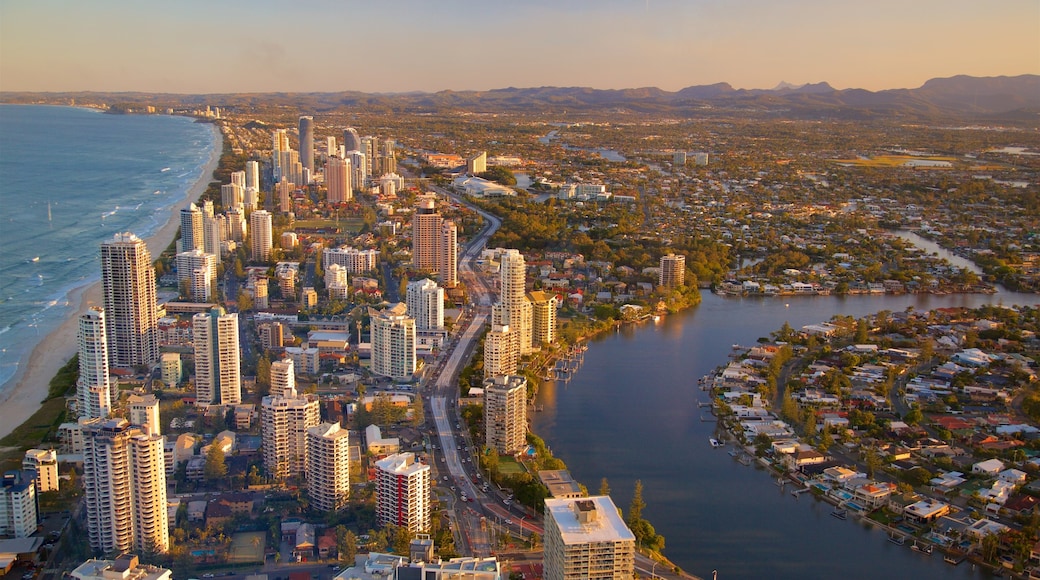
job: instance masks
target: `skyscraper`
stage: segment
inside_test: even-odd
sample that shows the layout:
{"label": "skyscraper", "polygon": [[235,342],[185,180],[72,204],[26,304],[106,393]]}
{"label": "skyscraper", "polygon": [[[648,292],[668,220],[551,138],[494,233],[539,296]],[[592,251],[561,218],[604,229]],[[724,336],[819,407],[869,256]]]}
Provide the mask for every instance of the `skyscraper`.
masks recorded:
{"label": "skyscraper", "polygon": [[400,380],[410,380],[416,370],[416,331],[415,320],[405,314],[407,308],[405,304],[400,303],[378,312],[370,310],[371,320],[371,341],[372,345],[371,370],[374,374],[385,376]]}
{"label": "skyscraper", "polygon": [[503,455],[513,455],[526,447],[527,421],[526,414],[527,392],[527,381],[523,376],[513,375],[489,377],[484,382],[484,403],[485,445]]}
{"label": "skyscraper", "polygon": [[129,397],[129,421],[131,425],[140,428],[144,434],[151,436],[154,435],[160,435],[159,401],[153,394],[141,395],[131,394]]}
{"label": "skyscraper", "polygon": [[208,312],[194,315],[192,320],[196,375],[196,404],[200,406],[217,405],[235,405],[241,403],[241,387],[238,313],[227,314],[222,307],[216,306]]}
{"label": "skyscraper", "polygon": [[412,246],[413,268],[424,271],[436,271],[438,266],[438,249],[442,223],[442,218],[436,207],[436,199],[432,196],[420,198],[412,219]]}
{"label": "skyscraper", "polygon": [[411,282],[407,285],[406,296],[407,315],[415,320],[415,326],[417,330],[441,330],[444,326],[443,304],[444,298],[444,291],[432,280],[427,278]]}
{"label": "skyscraper", "polygon": [[518,357],[533,350],[532,340],[533,308],[526,295],[526,266],[524,257],[517,249],[507,249],[502,254],[500,260],[500,286],[499,301],[492,308],[492,324],[508,325],[516,332],[519,349]]}
{"label": "skyscraper", "polygon": [[513,328],[507,325],[494,324],[485,336],[484,351],[484,378],[489,378],[499,376],[516,374],[519,357],[519,349],[517,333]]}
{"label": "skyscraper", "polygon": [[457,229],[456,224],[450,220],[445,220],[442,225],[438,251],[438,280],[444,288],[455,288],[458,284],[458,262]]}
{"label": "skyscraper", "polygon": [[327,198],[330,204],[347,202],[352,199],[352,190],[350,161],[341,158],[337,156],[332,156],[327,159],[325,166],[325,181],[328,193]]}
{"label": "skyscraper", "polygon": [[428,531],[430,526],[430,466],[416,462],[413,452],[391,455],[376,462],[377,476],[377,519],[380,526],[394,525],[416,533]]}
{"label": "skyscraper", "polygon": [[660,264],[659,285],[668,288],[681,286],[684,284],[685,268],[685,255],[667,254],[660,259]]}
{"label": "skyscraper", "polygon": [[79,318],[78,344],[79,362],[79,378],[77,382],[77,411],[80,418],[90,419],[108,417],[112,407],[112,396],[109,375],[108,353],[105,318],[105,310],[93,306]]}
{"label": "skyscraper", "polygon": [[137,551],[167,552],[169,548],[164,447],[161,435],[145,435],[140,429],[131,427],[125,419],[92,419],[83,423],[84,463],[83,485],[89,541],[93,550],[103,553]]}
{"label": "skyscraper", "polygon": [[36,488],[29,472],[23,471],[7,471],[0,482],[0,535],[8,536],[16,538],[24,538],[36,533],[39,522],[36,497]]}
{"label": "skyscraper", "polygon": [[181,236],[181,251],[187,251],[204,248],[203,215],[201,210],[192,202],[186,207],[180,210]]}
{"label": "skyscraper", "polygon": [[602,580],[630,580],[634,577],[635,537],[622,519],[617,508],[608,496],[595,496],[587,498],[545,499],[545,510],[543,577],[547,580],[561,580],[575,578]]}
{"label": "skyscraper", "polygon": [[318,400],[314,397],[298,394],[295,389],[292,359],[286,359],[272,364],[272,394],[263,398],[261,408],[261,425],[262,451],[265,469],[272,477],[283,479],[292,475],[301,475],[307,473],[307,430],[320,424],[320,413]]}
{"label": "skyscraper", "polygon": [[340,423],[326,423],[307,429],[307,451],[308,455],[307,482],[311,506],[323,511],[336,511],[345,506],[349,496],[349,442],[348,431],[341,428]]}
{"label": "skyscraper", "polygon": [[352,151],[361,151],[361,140],[357,131],[353,127],[344,128],[343,135],[343,144],[345,151],[349,152]]}
{"label": "skyscraper", "polygon": [[301,116],[299,119],[299,134],[301,162],[304,168],[313,173],[314,169],[314,126],[313,117],[309,116]]}
{"label": "skyscraper", "polygon": [[557,328],[557,296],[551,292],[535,291],[528,294],[528,298],[532,305],[532,347],[547,344],[555,343]]}
{"label": "skyscraper", "polygon": [[216,256],[199,249],[182,252],[177,254],[176,259],[178,285],[183,294],[190,300],[196,302],[210,302],[212,295],[213,282],[216,276]]}
{"label": "skyscraper", "polygon": [[250,213],[249,224],[251,239],[252,260],[259,262],[268,262],[271,258],[271,253],[273,246],[272,215],[265,210],[258,210]]}
{"label": "skyscraper", "polygon": [[246,175],[245,184],[246,188],[251,188],[257,191],[260,191],[260,170],[258,161],[253,160],[246,162],[245,171]]}
{"label": "skyscraper", "polygon": [[152,365],[158,358],[156,287],[154,270],[150,253],[144,242],[131,233],[117,233],[113,239],[102,244],[100,258],[101,262],[107,337],[110,365],[120,368],[129,368]]}

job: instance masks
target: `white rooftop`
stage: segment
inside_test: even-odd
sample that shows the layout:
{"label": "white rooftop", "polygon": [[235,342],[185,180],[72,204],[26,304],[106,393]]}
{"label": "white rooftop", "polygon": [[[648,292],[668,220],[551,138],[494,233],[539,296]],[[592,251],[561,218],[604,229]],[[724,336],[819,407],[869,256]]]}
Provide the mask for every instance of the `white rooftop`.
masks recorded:
{"label": "white rooftop", "polygon": [[[634,541],[635,537],[622,519],[609,496],[595,496],[586,498],[545,499],[546,514],[551,516],[560,530],[563,541],[566,545],[627,540]],[[576,506],[581,502],[581,509],[589,509],[596,514],[586,523],[580,523]]]}

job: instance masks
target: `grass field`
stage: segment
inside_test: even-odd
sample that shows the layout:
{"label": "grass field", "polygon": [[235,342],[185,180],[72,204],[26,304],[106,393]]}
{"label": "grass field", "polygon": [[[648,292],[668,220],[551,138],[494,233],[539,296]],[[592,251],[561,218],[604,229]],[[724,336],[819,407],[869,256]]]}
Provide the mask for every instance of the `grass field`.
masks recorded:
{"label": "grass field", "polygon": [[323,229],[338,228],[355,232],[359,231],[364,223],[362,219],[358,218],[342,218],[338,220],[322,219],[297,220],[293,223],[295,228],[317,229]]}
{"label": "grass field", "polygon": [[266,532],[241,532],[233,535],[229,553],[229,564],[263,563],[264,559],[264,551],[266,543]]}
{"label": "grass field", "polygon": [[953,163],[958,160],[952,157],[917,157],[905,155],[881,155],[869,158],[843,159],[834,159],[833,162],[859,167],[882,168],[904,167],[907,162],[918,160],[923,161],[944,161]]}
{"label": "grass field", "polygon": [[499,472],[504,475],[510,475],[525,473],[525,468],[511,457],[507,456],[499,456]]}

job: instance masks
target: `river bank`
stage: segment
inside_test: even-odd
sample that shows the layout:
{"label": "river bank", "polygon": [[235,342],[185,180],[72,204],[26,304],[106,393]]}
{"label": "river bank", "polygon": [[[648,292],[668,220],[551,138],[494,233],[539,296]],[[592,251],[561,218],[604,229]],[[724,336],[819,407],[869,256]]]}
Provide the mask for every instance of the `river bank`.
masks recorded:
{"label": "river bank", "polygon": [[[69,295],[69,304],[75,304],[73,313],[51,332],[32,350],[24,364],[20,364],[10,382],[12,386],[0,394],[0,438],[7,435],[36,411],[47,395],[49,382],[59,370],[77,351],[78,317],[90,307],[102,305],[102,286],[99,279],[73,290]],[[157,257],[174,239],[179,226],[179,211],[199,198],[206,189],[219,163],[223,148],[219,127],[212,125],[214,144],[211,154],[196,180],[181,199],[169,207],[169,214],[162,226],[146,239],[147,246],[153,257]]]}

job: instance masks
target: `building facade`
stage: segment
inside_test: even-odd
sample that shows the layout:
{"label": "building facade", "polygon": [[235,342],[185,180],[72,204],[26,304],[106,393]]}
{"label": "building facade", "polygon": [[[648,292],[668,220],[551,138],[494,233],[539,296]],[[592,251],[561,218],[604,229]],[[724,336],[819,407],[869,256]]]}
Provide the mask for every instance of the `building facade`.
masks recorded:
{"label": "building facade", "polygon": [[370,311],[371,319],[371,342],[372,346],[371,369],[374,374],[390,377],[399,380],[410,380],[416,371],[417,360],[416,355],[416,321],[405,314],[407,308],[405,304],[399,303],[382,311]]}
{"label": "building facade", "polygon": [[190,250],[176,254],[177,279],[179,288],[189,300],[196,302],[207,302],[211,301],[214,282],[216,275],[216,266],[217,262],[216,255],[206,252],[201,249]]}
{"label": "building facade", "polygon": [[[295,475],[307,474],[307,430],[320,424],[320,410],[317,398],[298,394],[295,389],[293,375],[294,364],[280,366],[278,379],[285,389],[279,393],[272,389],[273,394],[263,398],[261,405],[261,428],[262,452],[265,469],[273,478],[282,479]],[[274,377],[274,364],[272,364],[272,380]]]}
{"label": "building facade", "polygon": [[519,347],[517,333],[508,325],[500,325],[494,324],[485,336],[484,349],[484,378],[516,374],[519,360]]}
{"label": "building facade", "polygon": [[195,361],[196,404],[201,406],[218,405],[236,405],[241,403],[241,381],[238,314],[226,312],[223,308],[218,306],[205,313],[195,314],[192,319]]}
{"label": "building facade", "polygon": [[298,128],[299,134],[301,165],[313,174],[314,168],[314,121],[312,116],[300,116]]}
{"label": "building facade", "polygon": [[24,538],[36,533],[39,521],[37,508],[36,489],[31,472],[13,470],[6,472],[0,482],[0,535],[9,536],[15,538]]}
{"label": "building facade", "polygon": [[204,249],[203,218],[203,214],[200,208],[194,203],[190,203],[187,207],[181,209],[180,214],[181,236],[181,251],[190,251],[196,249]]}
{"label": "building facade", "polygon": [[97,307],[92,307],[79,318],[78,334],[79,376],[77,383],[77,411],[80,418],[94,418],[107,417],[112,409],[112,391],[110,382],[105,311]]}
{"label": "building facade", "polygon": [[353,197],[352,176],[350,160],[341,158],[337,156],[327,158],[324,171],[325,181],[327,189],[327,199],[330,204],[344,203],[350,201]]}
{"label": "building facade", "polygon": [[406,313],[415,320],[416,330],[440,330],[444,328],[444,316],[443,312],[444,292],[433,280],[428,278],[408,283],[406,291]]}
{"label": "building facade", "polygon": [[376,462],[377,480],[377,519],[380,526],[394,525],[414,533],[428,532],[430,525],[430,466],[417,462],[413,453],[399,453]]}
{"label": "building facade", "polygon": [[55,491],[59,489],[58,469],[57,452],[52,449],[28,449],[25,454],[22,465],[22,470],[31,470],[36,472],[36,486],[38,492]]}
{"label": "building facade", "polygon": [[528,299],[532,306],[532,346],[537,347],[555,343],[557,334],[557,310],[558,302],[555,294],[548,292],[536,291],[528,294]]}
{"label": "building facade", "polygon": [[660,259],[660,264],[659,285],[668,288],[683,286],[685,279],[685,255],[667,254]]}
{"label": "building facade", "polygon": [[157,361],[159,352],[157,331],[158,317],[156,294],[155,272],[150,254],[144,241],[129,233],[117,233],[114,238],[102,244],[100,255],[109,364],[114,367],[128,369],[140,366],[150,366]]}
{"label": "building facade", "polygon": [[543,577],[547,580],[581,579],[602,580],[630,580],[634,578],[635,538],[623,520],[609,496],[596,496],[586,498],[545,500],[545,515]]}
{"label": "building facade", "polygon": [[307,447],[308,459],[307,482],[311,506],[322,511],[337,511],[345,506],[349,497],[350,486],[349,473],[349,440],[348,431],[342,428],[339,423],[325,423],[307,430]]}
{"label": "building facade", "polygon": [[523,376],[513,375],[505,375],[488,378],[483,383],[484,397],[485,445],[503,455],[513,455],[523,450],[527,445],[526,437],[527,431],[527,381]]}
{"label": "building facade", "polygon": [[260,262],[270,262],[273,244],[272,215],[265,210],[256,210],[251,213],[249,219],[250,234],[252,257],[253,261]]}

